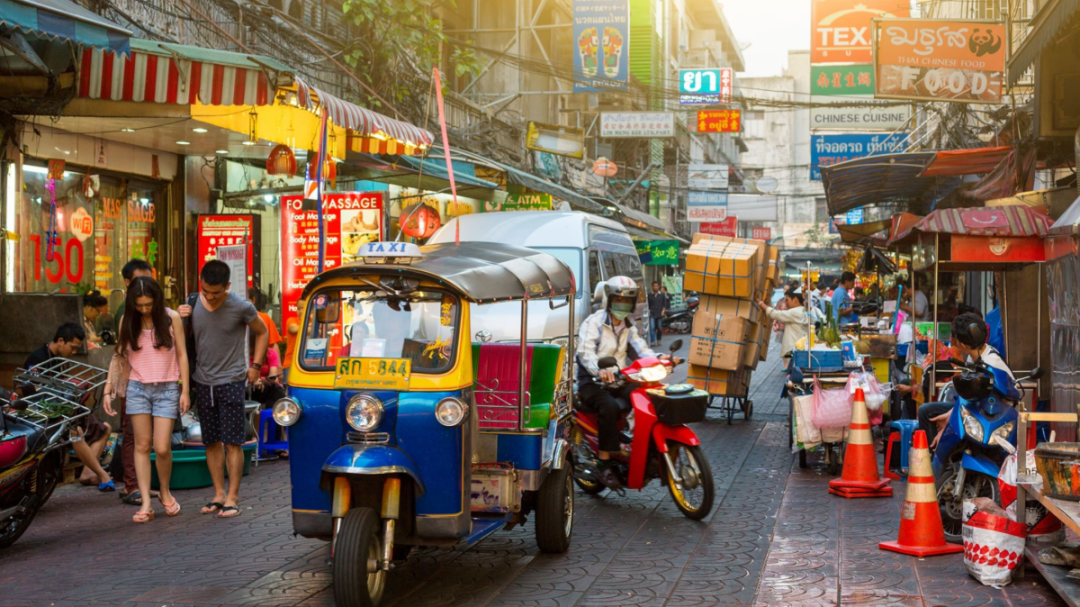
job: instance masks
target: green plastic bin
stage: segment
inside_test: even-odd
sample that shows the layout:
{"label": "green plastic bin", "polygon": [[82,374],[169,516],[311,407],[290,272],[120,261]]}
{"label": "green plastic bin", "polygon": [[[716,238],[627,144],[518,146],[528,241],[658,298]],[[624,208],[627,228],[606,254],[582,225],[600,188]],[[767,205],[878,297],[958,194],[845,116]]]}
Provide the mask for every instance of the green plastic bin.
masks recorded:
{"label": "green plastic bin", "polygon": [[[172,452],[173,463],[170,484],[170,488],[175,490],[200,488],[212,486],[212,479],[206,463],[206,454],[205,449],[186,449]],[[243,475],[248,476],[252,459],[258,443],[252,442],[243,446],[244,458]],[[159,481],[155,462],[157,457],[151,452],[151,487],[155,490],[159,489]]]}

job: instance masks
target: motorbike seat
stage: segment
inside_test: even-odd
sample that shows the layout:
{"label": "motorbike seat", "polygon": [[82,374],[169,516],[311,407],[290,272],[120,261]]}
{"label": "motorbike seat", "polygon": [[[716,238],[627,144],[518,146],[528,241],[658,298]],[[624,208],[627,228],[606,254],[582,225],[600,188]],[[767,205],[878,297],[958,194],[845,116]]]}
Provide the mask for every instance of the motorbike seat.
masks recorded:
{"label": "motorbike seat", "polygon": [[5,416],[6,432],[0,436],[0,466],[10,466],[22,458],[26,451],[32,449],[44,438],[45,429],[18,420],[11,415]]}

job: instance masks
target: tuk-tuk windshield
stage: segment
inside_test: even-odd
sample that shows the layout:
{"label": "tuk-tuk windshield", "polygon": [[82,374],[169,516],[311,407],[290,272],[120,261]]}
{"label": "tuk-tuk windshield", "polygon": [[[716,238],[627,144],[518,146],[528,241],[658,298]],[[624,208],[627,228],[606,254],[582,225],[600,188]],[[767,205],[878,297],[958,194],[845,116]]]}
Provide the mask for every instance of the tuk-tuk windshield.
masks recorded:
{"label": "tuk-tuk windshield", "polygon": [[447,370],[453,365],[455,339],[459,313],[459,301],[453,294],[439,291],[413,291],[398,297],[386,291],[370,289],[349,290],[343,289],[324,289],[309,298],[307,319],[300,348],[300,365],[309,371],[332,371],[336,360],[345,358],[410,359],[413,372],[435,373]]}

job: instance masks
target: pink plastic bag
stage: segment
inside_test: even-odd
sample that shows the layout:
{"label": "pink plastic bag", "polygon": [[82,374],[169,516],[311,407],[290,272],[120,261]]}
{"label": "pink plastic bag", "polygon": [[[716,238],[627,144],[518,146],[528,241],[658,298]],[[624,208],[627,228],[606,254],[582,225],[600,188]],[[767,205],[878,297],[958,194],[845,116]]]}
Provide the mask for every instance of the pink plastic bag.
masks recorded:
{"label": "pink plastic bag", "polygon": [[816,428],[838,428],[848,426],[851,419],[852,399],[847,387],[826,390],[822,388],[819,381],[815,377],[813,397],[813,406],[811,420]]}

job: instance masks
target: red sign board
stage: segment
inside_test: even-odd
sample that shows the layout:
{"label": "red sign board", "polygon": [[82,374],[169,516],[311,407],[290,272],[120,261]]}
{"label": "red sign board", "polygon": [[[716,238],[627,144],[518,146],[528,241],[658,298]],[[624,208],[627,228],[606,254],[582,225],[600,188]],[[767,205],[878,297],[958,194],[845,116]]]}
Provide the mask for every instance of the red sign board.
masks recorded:
{"label": "red sign board", "polygon": [[[200,272],[206,262],[216,258],[216,248],[222,244],[226,246],[247,243],[247,271],[246,284],[253,287],[253,226],[254,221],[252,215],[199,215],[198,220],[198,234],[197,238],[198,260],[198,267]],[[237,277],[231,277],[231,281],[235,281]]]}
{"label": "red sign board", "polygon": [[[323,194],[324,252],[324,271],[353,261],[362,244],[382,239],[383,193],[348,192]],[[282,326],[286,326],[289,319],[297,316],[297,301],[303,289],[318,272],[319,239],[318,214],[312,203],[305,210],[303,196],[295,195],[281,197]]]}
{"label": "red sign board", "polygon": [[757,240],[764,240],[766,241],[771,239],[771,229],[767,227],[754,227],[752,230],[752,239]]}
{"label": "red sign board", "polygon": [[720,133],[741,132],[741,110],[699,110],[697,120],[698,132],[707,133]]}
{"label": "red sign board", "polygon": [[733,216],[728,216],[723,221],[708,223],[701,223],[699,228],[701,233],[719,236],[736,237],[737,221],[737,217]]}
{"label": "red sign board", "polygon": [[872,62],[872,40],[871,23],[874,18],[909,17],[910,7],[908,0],[812,0],[811,14],[811,64],[868,64]]}
{"label": "red sign board", "polygon": [[951,241],[951,256],[950,261],[987,263],[1004,262],[1026,263],[1031,262],[1042,262],[1046,260],[1046,254],[1044,242],[1040,237],[998,237],[953,235]]}

